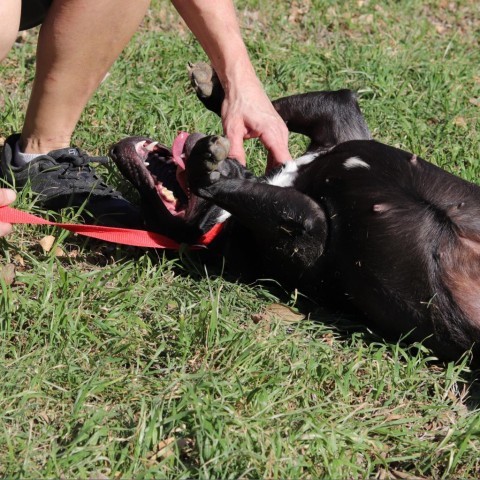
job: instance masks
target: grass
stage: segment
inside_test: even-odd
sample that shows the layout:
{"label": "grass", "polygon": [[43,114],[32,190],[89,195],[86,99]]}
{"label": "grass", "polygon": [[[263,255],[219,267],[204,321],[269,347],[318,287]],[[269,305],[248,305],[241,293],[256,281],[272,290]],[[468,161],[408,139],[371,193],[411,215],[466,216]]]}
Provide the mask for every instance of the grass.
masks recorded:
{"label": "grass", "polygon": [[[1,279],[0,314],[0,476],[18,478],[330,478],[476,478],[480,477],[478,387],[465,359],[457,364],[438,364],[424,347],[388,343],[350,321],[323,313],[319,307],[308,303],[311,314],[302,322],[291,322],[288,317],[257,316],[267,306],[281,301],[295,307],[305,303],[299,293],[283,292],[266,284],[240,285],[206,270],[194,256],[141,251],[85,241],[50,227],[18,226],[13,235],[1,241],[2,265],[16,265],[14,284]],[[318,89],[352,88],[358,91],[361,105],[375,138],[414,152],[471,181],[479,182],[480,13],[475,0],[380,2],[361,0],[357,2],[244,0],[237,3],[245,39],[258,73],[271,97]],[[92,153],[105,153],[109,145],[126,135],[145,134],[170,145],[178,129],[220,132],[220,121],[199,106],[189,90],[185,62],[206,57],[166,1],[155,1],[147,19],[85,111],[76,133],[75,142]],[[28,32],[0,68],[0,138],[20,130],[33,74],[35,32]],[[247,143],[250,167],[260,172],[266,156],[257,142]],[[41,250],[39,240],[50,233],[66,255],[59,257]],[[101,172],[128,195],[130,189],[112,167]],[[23,209],[35,210],[32,196],[25,190],[16,204]],[[291,153],[300,154],[306,140],[293,136]]]}

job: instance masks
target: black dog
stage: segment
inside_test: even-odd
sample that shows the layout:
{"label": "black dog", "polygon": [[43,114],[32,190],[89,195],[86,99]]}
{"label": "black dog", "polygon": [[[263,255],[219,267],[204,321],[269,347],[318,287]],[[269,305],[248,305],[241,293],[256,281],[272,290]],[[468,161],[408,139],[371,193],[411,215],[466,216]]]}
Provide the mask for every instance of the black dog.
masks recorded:
{"label": "black dog", "polygon": [[[339,302],[349,301],[387,334],[397,336],[408,335],[409,340],[422,341],[444,359],[456,359],[470,348],[478,359],[480,336],[480,188],[452,175],[412,154],[372,140],[353,93],[344,89],[337,92],[317,92],[283,98],[272,102],[290,130],[310,137],[311,143],[305,155],[259,178],[228,156],[229,142],[222,137],[191,135],[182,150],[187,162],[185,173],[178,169],[179,155],[146,138],[134,137],[123,140],[112,149],[111,154],[122,172],[139,190],[149,216],[148,225],[178,240],[191,243],[216,223],[228,221],[215,246],[222,254],[239,259],[243,269],[274,277],[317,298],[337,298]],[[199,97],[209,109],[219,114],[224,93],[208,66],[200,64],[192,68],[191,77]]]}

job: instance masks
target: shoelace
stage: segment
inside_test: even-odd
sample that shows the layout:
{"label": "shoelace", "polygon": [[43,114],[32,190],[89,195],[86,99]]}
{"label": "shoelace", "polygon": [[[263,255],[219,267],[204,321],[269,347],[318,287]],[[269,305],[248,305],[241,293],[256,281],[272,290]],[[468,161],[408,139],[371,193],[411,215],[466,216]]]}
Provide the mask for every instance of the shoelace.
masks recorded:
{"label": "shoelace", "polygon": [[65,153],[54,159],[57,162],[63,166],[60,176],[65,177],[79,178],[79,175],[85,179],[92,178],[97,181],[95,188],[105,191],[109,194],[119,193],[115,189],[103,181],[100,175],[95,172],[90,164],[95,163],[104,165],[109,163],[109,158],[104,156],[91,156],[86,152],[76,148],[77,155]]}
{"label": "shoelace", "polygon": [[76,149],[79,155],[74,155],[66,153],[62,155],[55,159],[56,162],[68,164],[78,168],[86,166],[90,167],[89,163],[107,164],[109,161],[108,157],[102,156],[93,157],[88,155],[84,150]]}

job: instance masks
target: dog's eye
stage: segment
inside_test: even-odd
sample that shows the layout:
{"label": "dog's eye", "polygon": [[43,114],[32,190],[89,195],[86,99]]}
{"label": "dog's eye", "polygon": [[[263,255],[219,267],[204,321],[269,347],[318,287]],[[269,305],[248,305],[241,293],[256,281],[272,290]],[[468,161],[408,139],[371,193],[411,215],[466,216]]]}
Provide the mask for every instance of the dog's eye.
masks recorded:
{"label": "dog's eye", "polygon": [[208,152],[205,153],[205,158],[212,158],[212,153]]}

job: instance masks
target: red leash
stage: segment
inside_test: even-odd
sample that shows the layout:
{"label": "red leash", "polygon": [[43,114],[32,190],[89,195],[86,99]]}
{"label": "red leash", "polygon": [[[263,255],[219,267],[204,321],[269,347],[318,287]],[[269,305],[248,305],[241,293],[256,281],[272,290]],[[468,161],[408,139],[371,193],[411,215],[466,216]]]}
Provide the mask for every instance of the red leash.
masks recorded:
{"label": "red leash", "polygon": [[[167,249],[180,250],[180,245],[178,242],[158,233],[140,230],[92,225],[68,224],[49,221],[35,215],[6,206],[0,208],[0,222],[16,224],[50,225],[59,227],[81,235],[105,241],[137,247]],[[221,231],[223,224],[216,224],[212,229],[200,237],[192,248],[196,248],[208,246],[217,235]]]}

